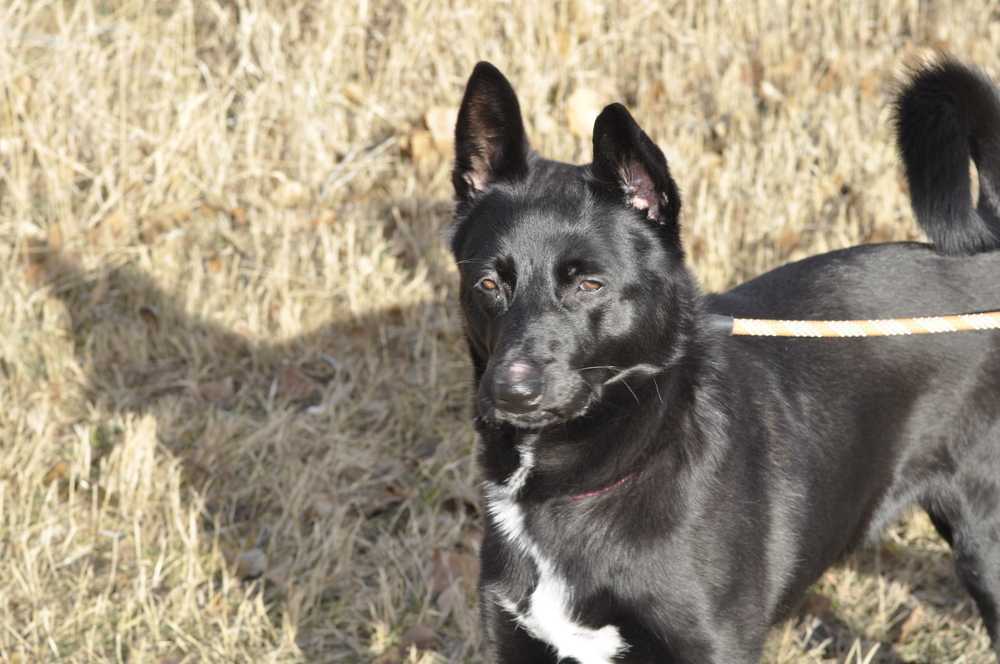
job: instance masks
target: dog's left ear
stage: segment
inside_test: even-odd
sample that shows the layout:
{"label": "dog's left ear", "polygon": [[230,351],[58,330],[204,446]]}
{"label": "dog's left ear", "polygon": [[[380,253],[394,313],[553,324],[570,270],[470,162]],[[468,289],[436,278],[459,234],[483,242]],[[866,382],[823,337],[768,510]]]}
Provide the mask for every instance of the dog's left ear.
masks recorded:
{"label": "dog's left ear", "polygon": [[677,186],[671,175],[664,154],[639,126],[622,104],[611,104],[604,109],[595,121],[593,136],[594,153],[591,174],[598,185],[615,195],[621,196],[627,206],[645,212],[648,219],[657,223],[676,227],[681,207],[681,200]]}

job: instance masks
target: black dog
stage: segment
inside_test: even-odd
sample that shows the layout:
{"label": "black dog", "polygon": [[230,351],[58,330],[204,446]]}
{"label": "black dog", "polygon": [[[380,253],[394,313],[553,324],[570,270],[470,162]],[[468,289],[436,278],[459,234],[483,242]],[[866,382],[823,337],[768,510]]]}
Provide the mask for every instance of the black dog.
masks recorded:
{"label": "black dog", "polygon": [[[859,319],[963,313],[1000,308],[1000,142],[1000,101],[985,77],[948,61],[917,73],[897,101],[898,134],[917,218],[934,244],[898,243],[854,247],[789,264],[722,294],[703,296],[685,264],[679,234],[680,196],[663,154],[620,104],[607,106],[595,122],[593,163],[582,167],[545,160],[528,146],[515,93],[498,69],[481,62],[468,82],[456,129],[456,221],[450,238],[461,276],[460,295],[474,370],[487,524],[482,549],[481,608],[489,659],[501,662],[632,662],[745,663],[759,660],[769,626],[785,617],[825,569],[912,504],[921,505],[954,549],[958,574],[974,598],[995,644],[1000,630],[1000,331],[890,338],[816,340],[733,337],[717,323],[718,315],[794,319]],[[977,208],[970,202],[969,157],[978,167],[981,193]]]}

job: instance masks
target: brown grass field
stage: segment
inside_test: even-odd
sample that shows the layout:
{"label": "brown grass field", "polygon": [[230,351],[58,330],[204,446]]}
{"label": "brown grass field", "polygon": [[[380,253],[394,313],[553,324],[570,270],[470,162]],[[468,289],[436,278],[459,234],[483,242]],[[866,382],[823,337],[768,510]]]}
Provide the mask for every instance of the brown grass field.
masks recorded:
{"label": "brown grass field", "polygon": [[[489,58],[515,81],[535,147],[553,158],[589,161],[590,122],[603,103],[623,100],[667,154],[685,195],[685,236],[692,264],[706,289],[721,289],[790,259],[857,243],[918,237],[891,134],[889,101],[906,67],[942,49],[1000,76],[1000,12],[993,3],[786,1],[477,3],[220,0],[7,0],[0,9],[0,513],[0,660],[8,662],[479,662],[474,584],[480,523],[468,387],[471,379],[453,298],[454,272],[440,234],[450,219],[450,122],[474,62]],[[916,514],[821,579],[795,619],[773,630],[767,663],[989,662],[988,641],[972,604],[956,582],[947,550],[924,517]]]}

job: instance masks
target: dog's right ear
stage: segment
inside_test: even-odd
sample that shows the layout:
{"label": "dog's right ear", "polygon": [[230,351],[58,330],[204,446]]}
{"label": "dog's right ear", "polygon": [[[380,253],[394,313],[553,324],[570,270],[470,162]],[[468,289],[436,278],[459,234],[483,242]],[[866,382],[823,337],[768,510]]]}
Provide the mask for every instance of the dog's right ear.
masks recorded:
{"label": "dog's right ear", "polygon": [[524,129],[518,101],[512,86],[499,70],[488,62],[480,62],[476,66],[468,82],[458,116],[455,131],[455,158],[453,181],[457,198],[461,201],[468,201],[497,181],[518,179],[526,174],[528,155],[530,149]]}

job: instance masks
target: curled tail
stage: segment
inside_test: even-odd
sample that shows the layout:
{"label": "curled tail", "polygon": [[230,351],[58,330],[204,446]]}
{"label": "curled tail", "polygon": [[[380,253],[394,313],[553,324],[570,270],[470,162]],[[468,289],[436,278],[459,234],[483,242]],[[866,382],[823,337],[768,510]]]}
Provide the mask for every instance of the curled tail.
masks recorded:
{"label": "curled tail", "polygon": [[[917,71],[898,96],[895,108],[897,139],[910,189],[912,206],[918,222],[940,253],[955,255],[972,254],[1000,248],[1000,99],[994,86],[982,73],[951,60],[946,60]],[[979,179],[979,200],[975,208],[972,203],[969,158],[975,162]]]}

